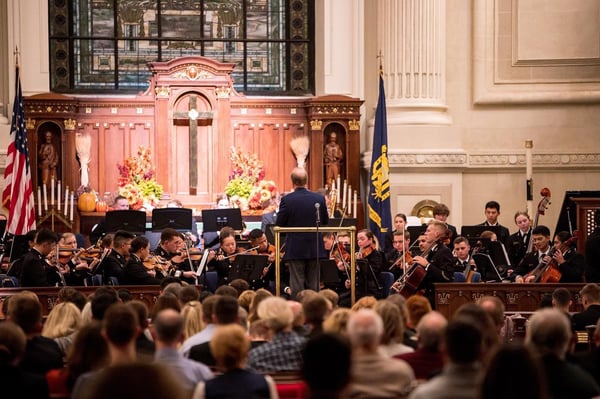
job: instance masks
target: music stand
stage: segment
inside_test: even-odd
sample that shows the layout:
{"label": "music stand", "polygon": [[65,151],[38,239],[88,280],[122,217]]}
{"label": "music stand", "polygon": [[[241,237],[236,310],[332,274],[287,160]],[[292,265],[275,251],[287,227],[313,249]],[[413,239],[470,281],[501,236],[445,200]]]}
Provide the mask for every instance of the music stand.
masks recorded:
{"label": "music stand", "polygon": [[28,239],[26,235],[16,235],[13,236],[9,246],[9,260],[11,263],[25,254],[29,251],[29,244]]}
{"label": "music stand", "polygon": [[482,277],[482,281],[487,282],[502,282],[502,277],[491,257],[487,254],[482,253],[478,253],[473,255],[473,259],[477,266],[478,271],[480,272]]}
{"label": "music stand", "polygon": [[152,231],[161,231],[168,227],[179,231],[191,231],[193,227],[193,213],[192,209],[184,208],[155,208],[152,212]]}
{"label": "music stand", "polygon": [[112,211],[106,212],[105,220],[106,232],[111,233],[121,230],[137,234],[141,234],[145,232],[146,228],[146,214],[144,211],[128,210],[114,210]]}
{"label": "music stand", "polygon": [[357,226],[357,218],[342,218],[330,218],[329,219],[327,226],[332,227],[346,227]]}
{"label": "music stand", "polygon": [[237,231],[242,231],[242,219],[241,210],[238,208],[225,208],[221,209],[202,209],[203,232],[212,231],[220,231],[223,227],[228,226]]}
{"label": "music stand", "polygon": [[461,231],[461,236],[462,236],[468,239],[471,246],[476,245],[477,240],[481,239],[481,234],[485,231],[490,231],[496,234],[497,238],[500,238],[501,228],[500,226],[493,226],[477,225],[472,226],[462,226]]}
{"label": "music stand", "polygon": [[411,242],[415,242],[418,238],[419,236],[424,234],[427,228],[427,225],[421,225],[419,226],[407,226],[406,229],[409,233]]}
{"label": "music stand", "polygon": [[324,259],[326,260],[321,260],[320,264],[321,268],[320,273],[321,281],[325,284],[339,284],[340,280],[336,261],[331,259]]}
{"label": "music stand", "polygon": [[5,218],[4,220],[0,220],[0,237],[4,237],[5,232],[7,224],[7,220]]}
{"label": "music stand", "polygon": [[262,277],[262,272],[268,263],[268,256],[260,255],[241,254],[236,256],[228,275],[229,281],[233,281],[235,279],[242,279],[250,283],[260,280]]}

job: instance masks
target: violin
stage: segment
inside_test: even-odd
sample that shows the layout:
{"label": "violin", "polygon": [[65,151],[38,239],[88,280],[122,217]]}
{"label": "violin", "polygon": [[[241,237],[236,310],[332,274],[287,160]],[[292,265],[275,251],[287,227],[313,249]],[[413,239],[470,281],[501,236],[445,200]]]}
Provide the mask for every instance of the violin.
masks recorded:
{"label": "violin", "polygon": [[360,248],[357,254],[357,258],[361,259],[362,258],[366,258],[373,253],[376,249],[375,244],[370,244],[369,246],[362,248]]}
{"label": "violin", "polygon": [[164,272],[168,271],[170,267],[170,262],[163,258],[159,256],[153,255],[148,257],[141,262],[147,270],[154,270],[158,269]]}
{"label": "violin", "polygon": [[413,262],[412,254],[410,252],[404,251],[403,251],[389,268],[390,272],[394,267],[399,267],[404,271],[406,271],[406,266],[412,264]]}

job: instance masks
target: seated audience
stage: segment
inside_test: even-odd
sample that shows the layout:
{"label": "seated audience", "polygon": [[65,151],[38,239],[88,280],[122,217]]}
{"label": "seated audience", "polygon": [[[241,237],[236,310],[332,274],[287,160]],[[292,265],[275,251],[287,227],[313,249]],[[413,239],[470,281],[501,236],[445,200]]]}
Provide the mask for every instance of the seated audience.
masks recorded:
{"label": "seated audience", "polygon": [[250,343],[243,328],[235,323],[224,326],[219,326],[210,342],[210,348],[216,360],[218,368],[222,373],[214,378],[198,384],[193,395],[194,399],[204,398],[208,399],[231,398],[278,398],[276,387],[271,377],[252,372],[246,368]]}
{"label": "seated audience", "polygon": [[63,356],[65,356],[77,332],[82,324],[82,319],[80,310],[73,303],[63,302],[55,305],[48,315],[42,329],[42,336],[53,339],[59,346]]}
{"label": "seated audience", "polygon": [[183,341],[187,340],[190,337],[201,331],[204,327],[203,315],[202,310],[202,304],[196,300],[187,302],[183,307],[181,313],[184,319]]}
{"label": "seated audience", "polygon": [[492,296],[484,296],[477,300],[477,304],[485,311],[486,311],[491,318],[493,322],[500,341],[508,342],[512,339],[513,333],[512,319],[505,319],[505,307],[503,302],[498,297]]}
{"label": "seated audience", "polygon": [[353,313],[350,309],[346,308],[338,308],[333,311],[327,318],[323,323],[323,331],[331,333],[337,333],[343,335],[347,335],[347,324],[350,317]]}
{"label": "seated audience", "polygon": [[172,309],[166,309],[159,312],[155,318],[151,331],[156,345],[155,362],[166,366],[177,377],[183,388],[191,394],[199,382],[205,381],[213,377],[213,375],[209,368],[203,364],[185,358],[176,350],[183,336],[183,317],[176,311]]}
{"label": "seated audience", "polygon": [[319,293],[308,297],[302,302],[303,311],[305,318],[305,324],[308,329],[308,333],[307,338],[310,338],[322,332],[323,328],[322,325],[324,320],[331,312],[331,304],[324,296]]}
{"label": "seated audience", "polygon": [[571,327],[567,319],[558,309],[543,309],[536,312],[529,320],[526,332],[526,342],[540,358],[542,366],[546,376],[547,388],[551,397],[558,398],[589,398],[600,395],[600,388],[592,376],[578,366],[565,360],[571,337]]}
{"label": "seated audience", "polygon": [[427,313],[431,312],[432,308],[429,301],[426,297],[419,295],[412,295],[406,300],[407,318],[407,328],[414,331],[421,318]]}
{"label": "seated audience", "polygon": [[271,341],[252,349],[249,354],[248,366],[256,370],[261,372],[296,371],[300,370],[302,365],[301,352],[305,342],[305,338],[298,335],[292,329],[293,315],[292,311],[286,301],[279,297],[270,297],[262,301],[258,307],[257,313],[259,318],[266,321],[269,327],[273,332],[273,337]]}
{"label": "seated audience", "polygon": [[596,381],[600,386],[600,319],[596,326],[593,337],[594,348],[584,352],[579,352],[574,354],[574,361],[590,374]]}
{"label": "seated audience", "polygon": [[323,333],[308,340],[303,351],[303,366],[301,371],[303,379],[309,387],[309,399],[333,399],[345,397],[345,390],[348,386],[351,379],[352,351],[349,341],[344,337],[338,334],[328,333]]}
{"label": "seated audience", "polygon": [[49,397],[48,386],[44,375],[35,374],[24,371],[19,366],[19,362],[25,352],[27,341],[25,334],[21,328],[13,323],[3,321],[0,325],[0,382],[2,385],[2,397],[7,399],[28,398],[38,398],[43,399]]}
{"label": "seated audience", "polygon": [[442,348],[443,338],[447,324],[446,318],[440,312],[432,311],[423,316],[419,322],[416,329],[418,342],[418,348],[413,352],[394,356],[398,359],[401,359],[407,362],[413,370],[418,380],[426,380],[438,374],[442,370],[443,364],[443,357]]}
{"label": "seated audience", "polygon": [[475,398],[477,393],[477,382],[481,367],[481,363],[483,336],[482,330],[478,327],[476,320],[466,315],[461,315],[453,318],[448,324],[445,330],[443,343],[444,353],[447,361],[441,374],[418,386],[411,394],[409,399],[418,399],[425,398],[430,399],[451,397],[456,398]]}
{"label": "seated audience", "polygon": [[213,317],[215,305],[220,297],[221,296],[213,295],[206,298],[202,303],[202,317],[204,328],[195,334],[185,340],[179,349],[180,353],[186,357],[188,357],[190,349],[194,346],[210,341],[216,327],[216,325]]}
{"label": "seated audience", "polygon": [[577,313],[572,316],[573,330],[585,330],[587,325],[595,325],[600,317],[600,285],[595,283],[585,284],[580,293],[584,311]]}
{"label": "seated audience", "polygon": [[14,323],[20,327],[26,335],[27,339],[27,344],[20,363],[20,368],[24,371],[40,374],[44,374],[49,370],[63,367],[63,355],[57,343],[52,339],[39,335],[42,328],[42,306],[38,300],[31,295],[25,293],[21,293],[11,297],[8,309],[8,320]]}
{"label": "seated audience", "polygon": [[380,316],[374,311],[370,309],[361,309],[352,315],[348,323],[348,335],[353,348],[352,373],[352,380],[348,388],[347,397],[372,399],[379,398],[405,398],[414,387],[416,382],[413,371],[407,363],[401,360],[391,359],[381,354],[378,350],[383,332],[384,326]]}
{"label": "seated audience", "polygon": [[145,303],[139,300],[133,300],[126,303],[137,315],[138,325],[140,332],[136,339],[136,352],[138,361],[150,362],[153,359],[155,351],[155,343],[150,339],[151,335],[149,330],[148,309]]}
{"label": "seated audience", "polygon": [[379,348],[380,352],[386,356],[391,357],[397,355],[415,351],[412,347],[403,344],[403,340],[404,326],[400,312],[397,306],[388,301],[381,300],[375,305],[375,310],[382,319],[384,326],[384,331],[381,339],[381,343]]}

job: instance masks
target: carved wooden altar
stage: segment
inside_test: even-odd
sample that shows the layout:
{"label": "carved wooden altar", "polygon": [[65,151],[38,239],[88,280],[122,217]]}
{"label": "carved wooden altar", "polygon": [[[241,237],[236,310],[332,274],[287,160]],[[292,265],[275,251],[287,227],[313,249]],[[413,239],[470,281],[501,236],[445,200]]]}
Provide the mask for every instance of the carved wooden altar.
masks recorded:
{"label": "carved wooden altar", "polygon": [[[187,207],[205,208],[211,206],[227,184],[231,170],[229,155],[232,146],[257,155],[264,163],[267,180],[274,180],[282,193],[292,189],[289,174],[296,165],[296,160],[290,148],[290,141],[299,136],[308,136],[311,143],[306,165],[309,176],[309,188],[314,190],[324,185],[323,147],[329,132],[335,131],[344,152],[341,175],[355,188],[359,187],[360,108],[362,100],[345,96],[303,97],[248,97],[234,90],[231,75],[234,65],[202,57],[183,57],[172,61],[150,64],[153,75],[147,91],[134,96],[67,96],[48,93],[28,97],[25,103],[34,185],[39,181],[37,154],[43,132],[50,126],[61,154],[59,177],[63,183],[75,188],[80,185],[80,171],[75,142],[75,136],[84,135],[91,137],[91,159],[89,165],[89,185],[99,193],[117,191],[118,163],[135,153],[140,146],[151,147],[156,168],[157,180],[171,196],[179,199]],[[358,218],[362,221],[362,210],[360,205]],[[190,154],[195,140],[197,149]],[[192,176],[194,168],[198,176]]]}

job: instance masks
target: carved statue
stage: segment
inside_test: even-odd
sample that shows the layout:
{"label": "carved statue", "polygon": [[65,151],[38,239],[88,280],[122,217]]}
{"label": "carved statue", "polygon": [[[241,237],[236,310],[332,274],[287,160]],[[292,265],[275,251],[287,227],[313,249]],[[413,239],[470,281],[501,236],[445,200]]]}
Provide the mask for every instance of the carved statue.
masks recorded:
{"label": "carved statue", "polygon": [[329,184],[333,180],[335,180],[340,173],[340,169],[341,161],[343,158],[343,152],[339,144],[337,144],[337,134],[333,131],[329,136],[329,142],[325,145],[324,150],[324,160],[326,175],[326,183]]}
{"label": "carved statue", "polygon": [[59,160],[59,156],[57,151],[52,141],[52,133],[49,131],[44,134],[45,139],[45,143],[41,144],[39,152],[39,167],[41,171],[41,176],[43,184],[49,185],[51,179],[53,178],[57,181],[57,167]]}

